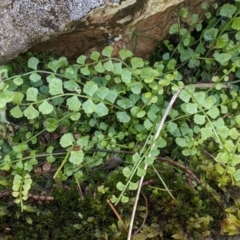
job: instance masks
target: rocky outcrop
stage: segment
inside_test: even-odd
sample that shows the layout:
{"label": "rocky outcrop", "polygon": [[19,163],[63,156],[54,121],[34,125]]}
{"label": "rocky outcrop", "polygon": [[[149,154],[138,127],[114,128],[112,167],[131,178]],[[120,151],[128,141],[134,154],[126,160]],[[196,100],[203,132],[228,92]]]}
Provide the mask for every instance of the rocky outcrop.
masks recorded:
{"label": "rocky outcrop", "polygon": [[[167,35],[169,27],[175,20],[175,16],[176,8],[185,0],[111,0],[23,0],[19,1],[11,0],[5,0],[0,3],[1,10],[0,17],[1,26],[0,31],[0,63],[3,63],[30,49],[34,51],[41,51],[54,52],[69,58],[74,58],[93,49],[100,49],[107,45],[112,44],[116,52],[123,47],[132,50],[136,55],[147,57],[151,51],[155,48],[159,40],[163,38]],[[194,9],[202,0],[198,0],[193,3],[189,2],[189,8]]]}

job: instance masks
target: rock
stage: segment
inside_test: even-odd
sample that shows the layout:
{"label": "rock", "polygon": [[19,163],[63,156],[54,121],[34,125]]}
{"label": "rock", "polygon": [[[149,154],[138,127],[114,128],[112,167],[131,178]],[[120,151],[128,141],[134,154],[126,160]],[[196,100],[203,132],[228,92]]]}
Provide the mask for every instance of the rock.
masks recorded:
{"label": "rock", "polygon": [[[6,62],[19,54],[28,50],[37,51],[53,52],[67,57],[71,59],[78,57],[81,54],[86,53],[95,49],[101,50],[105,45],[113,44],[116,54],[120,48],[126,48],[131,50],[138,56],[147,58],[151,52],[157,45],[160,39],[165,38],[168,33],[169,26],[175,21],[176,8],[185,0],[111,0],[24,0],[18,1],[6,0],[0,3],[1,10],[0,17],[1,26],[0,33],[0,63]],[[203,0],[189,1],[188,4],[190,9],[194,10]]]}

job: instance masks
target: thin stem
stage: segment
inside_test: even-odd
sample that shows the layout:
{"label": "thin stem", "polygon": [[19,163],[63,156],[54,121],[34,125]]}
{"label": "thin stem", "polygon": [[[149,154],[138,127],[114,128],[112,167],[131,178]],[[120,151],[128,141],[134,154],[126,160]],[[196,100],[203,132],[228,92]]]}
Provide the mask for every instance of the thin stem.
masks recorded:
{"label": "thin stem", "polygon": [[68,159],[69,156],[71,152],[72,151],[68,151],[65,157],[60,166],[57,170],[53,177],[54,180],[63,167]]}
{"label": "thin stem", "polygon": [[[158,138],[162,129],[166,119],[175,101],[182,89],[180,88],[173,96],[166,110],[165,111],[163,116],[161,120],[156,133],[154,137],[153,143],[150,150],[149,157],[151,157],[151,150],[154,149],[156,142],[156,141]],[[134,221],[136,213],[137,206],[138,204],[139,198],[141,191],[142,184],[144,180],[144,176],[140,179],[138,188],[134,205],[131,217],[131,219],[129,227],[128,236],[127,240],[131,240],[132,233]],[[145,164],[144,169],[146,172],[148,165],[148,164]]]}

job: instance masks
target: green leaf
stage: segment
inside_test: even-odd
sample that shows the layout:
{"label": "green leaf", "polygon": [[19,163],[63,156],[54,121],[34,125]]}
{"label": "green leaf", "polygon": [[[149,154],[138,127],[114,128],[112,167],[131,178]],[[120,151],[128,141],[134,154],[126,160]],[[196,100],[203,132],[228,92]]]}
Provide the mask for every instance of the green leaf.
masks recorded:
{"label": "green leaf", "polygon": [[181,8],[179,12],[179,14],[181,17],[186,18],[188,15],[188,10],[185,8]]}
{"label": "green leaf", "polygon": [[225,127],[225,121],[224,123],[223,118],[219,118],[217,121],[213,121],[212,124],[212,125],[218,129],[220,129],[224,127]]}
{"label": "green leaf", "polygon": [[216,129],[218,135],[220,135],[223,141],[227,138],[229,134],[229,129],[225,126],[223,126]]}
{"label": "green leaf", "polygon": [[132,58],[130,62],[131,62],[132,68],[133,69],[142,68],[144,66],[144,62],[142,58],[141,58],[136,57]]}
{"label": "green leaf", "polygon": [[[0,180],[0,185],[6,187],[10,185],[9,181],[5,179],[6,180]],[[0,210],[1,212],[2,210],[3,209]],[[2,216],[1,213],[0,215]]]}
{"label": "green leaf", "polygon": [[72,92],[74,91],[80,94],[81,93],[81,89],[79,85],[73,80],[68,80],[70,81],[64,81],[63,84],[64,88],[68,90],[68,91],[72,91]]}
{"label": "green leaf", "polygon": [[140,109],[138,106],[134,106],[130,111],[133,116],[136,117],[137,113],[141,110]]}
{"label": "green leaf", "polygon": [[234,17],[232,24],[232,28],[236,30],[240,30],[240,17],[236,17],[235,19]]}
{"label": "green leaf", "polygon": [[[17,198],[20,194],[20,192],[17,192],[13,191],[12,194],[13,197]],[[14,186],[14,185],[13,184],[13,186]],[[18,190],[18,189],[17,188],[17,190]]]}
{"label": "green leaf", "polygon": [[80,119],[81,115],[79,112],[73,112],[70,117],[70,118],[72,121],[76,121]]}
{"label": "green leaf", "polygon": [[130,94],[129,99],[134,103],[132,104],[136,104],[140,98],[140,95],[138,94]]}
{"label": "green leaf", "polygon": [[37,82],[41,80],[41,76],[40,75],[36,73],[32,73],[29,77],[32,82]]}
{"label": "green leaf", "polygon": [[52,77],[46,81],[50,82],[49,83],[49,93],[54,96],[54,95],[63,94],[63,85],[62,80],[55,77]]}
{"label": "green leaf", "polygon": [[216,60],[217,61],[221,64],[223,65],[224,64],[230,60],[231,58],[231,54],[227,53],[220,53],[217,51],[215,51],[213,55],[213,56]]}
{"label": "green leaf", "polygon": [[[186,35],[187,35],[188,30],[185,28],[181,28],[180,31],[180,35],[187,37]],[[186,40],[186,39],[187,38],[183,39]],[[186,46],[186,45],[185,44],[185,46]]]}
{"label": "green leaf", "polygon": [[55,60],[54,60],[48,63],[47,67],[53,71],[53,72],[57,72],[58,69],[63,66],[67,66],[68,64],[68,62],[66,58],[64,57],[59,58],[61,59]]}
{"label": "green leaf", "polygon": [[44,125],[47,131],[49,132],[53,132],[57,129],[58,125],[57,120],[53,118],[49,118],[44,121]]}
{"label": "green leaf", "polygon": [[98,89],[98,88],[97,84],[92,81],[89,81],[84,85],[83,92],[90,96],[94,96],[93,95]]}
{"label": "green leaf", "polygon": [[34,119],[38,117],[39,116],[39,112],[31,105],[25,109],[23,113],[25,117],[27,117],[28,120]]}
{"label": "green leaf", "polygon": [[118,199],[115,195],[112,195],[111,199],[110,199],[112,203],[116,203]]}
{"label": "green leaf", "polygon": [[[197,23],[195,27],[197,32],[203,31],[202,30],[202,26],[204,26],[200,23],[198,23],[198,25]],[[200,45],[197,45],[200,46],[201,45],[202,46],[203,46],[200,42]]]}
{"label": "green leaf", "polygon": [[53,72],[57,72],[58,68],[62,67],[61,66],[61,65],[58,60],[54,60],[50,62],[49,62],[47,66],[47,67],[53,71]]}
{"label": "green leaf", "polygon": [[108,60],[110,61],[105,62],[103,65],[106,70],[112,72],[114,71],[114,66],[112,62],[112,60]]}
{"label": "green leaf", "polygon": [[183,138],[177,137],[175,140],[178,146],[183,147],[185,147],[187,143],[185,138]]}
{"label": "green leaf", "polygon": [[219,152],[215,158],[216,162],[226,163],[229,162],[229,153],[226,151],[222,152]]}
{"label": "green leaf", "polygon": [[203,102],[199,103],[206,109],[210,109],[214,104],[215,100],[213,96],[211,96],[206,98],[205,98]]}
{"label": "green leaf", "polygon": [[203,127],[205,128],[201,128],[200,133],[201,131],[201,137],[204,141],[205,140],[210,137],[211,137],[213,133],[213,129],[210,127]]}
{"label": "green leaf", "polygon": [[35,57],[31,57],[28,61],[28,67],[32,69],[37,70],[37,66],[39,62],[39,60]]}
{"label": "green leaf", "polygon": [[215,28],[211,28],[206,30],[205,30],[203,35],[205,40],[211,42],[215,41],[215,40],[217,37],[219,30],[220,29]]}
{"label": "green leaf", "polygon": [[224,34],[217,38],[216,44],[216,48],[221,48],[225,47],[228,42],[229,42],[229,38],[227,33]]}
{"label": "green leaf", "polygon": [[184,89],[180,92],[179,97],[183,102],[188,103],[191,98],[191,96],[188,91],[187,91]]}
{"label": "green leaf", "polygon": [[29,101],[35,101],[33,102],[37,101],[38,89],[33,87],[31,87],[27,89],[27,95],[26,100]]}
{"label": "green leaf", "polygon": [[23,80],[20,76],[16,76],[18,77],[14,78],[13,82],[18,86],[22,85],[23,84]]}
{"label": "green leaf", "polygon": [[13,103],[17,104],[21,104],[24,97],[24,94],[20,92],[14,92],[14,98],[12,100]]}
{"label": "green leaf", "polygon": [[81,103],[77,96],[73,96],[67,99],[67,105],[69,109],[70,110],[75,111],[79,111],[81,106]]}
{"label": "green leaf", "polygon": [[22,180],[22,176],[21,176],[18,174],[17,173],[14,177],[13,184],[13,191],[18,191],[20,186],[21,186]]}
{"label": "green leaf", "polygon": [[109,92],[105,98],[107,100],[112,103],[114,103],[118,95],[118,93],[114,90],[113,90],[109,91]]}
{"label": "green leaf", "polygon": [[237,8],[232,4],[228,4],[230,3],[226,4],[225,4],[221,7],[219,15],[220,14],[222,16],[227,17],[231,19],[234,13],[236,12]]}
{"label": "green leaf", "polygon": [[49,101],[45,100],[39,105],[39,106],[38,108],[41,113],[42,111],[42,114],[50,114],[53,110],[54,109],[52,105],[47,102]]}
{"label": "green leaf", "polygon": [[1,99],[0,104],[0,108],[4,108],[6,105],[6,103],[11,102],[13,100],[14,96],[14,92],[7,90],[3,90],[5,91],[0,92],[0,101]]}
{"label": "green leaf", "polygon": [[132,174],[132,172],[129,167],[125,167],[122,172],[123,172],[123,175],[127,178],[131,176]]}
{"label": "green leaf", "polygon": [[[155,77],[158,77],[159,76],[159,72],[156,70],[150,67],[145,67],[141,69],[140,70],[140,74],[142,78],[143,78],[146,83],[149,83],[153,81]],[[144,79],[149,79],[147,80]]]}
{"label": "green leaf", "polygon": [[131,91],[135,94],[140,94],[141,92],[141,88],[142,90],[143,86],[141,82],[136,82],[132,85],[134,86],[131,86]]}
{"label": "green leaf", "polygon": [[108,114],[109,110],[108,109],[103,102],[100,103],[96,105],[96,110],[95,111],[98,115],[100,117],[106,116]]}
{"label": "green leaf", "polygon": [[169,34],[172,34],[179,33],[180,30],[179,25],[180,24],[174,23],[176,24],[172,24],[169,30]]}
{"label": "green leaf", "polygon": [[157,140],[157,143],[156,143],[159,148],[163,148],[167,146],[167,141],[161,137]]}
{"label": "green leaf", "polygon": [[236,128],[232,128],[231,130],[230,128],[229,135],[233,140],[236,140],[239,136],[240,134]]}
{"label": "green leaf", "polygon": [[[151,157],[156,157],[159,156],[160,152],[159,149],[156,148],[153,148],[149,153],[151,155]],[[155,158],[152,160],[151,161],[154,161]],[[150,160],[149,161],[150,161]]]}
{"label": "green leaf", "polygon": [[4,162],[2,166],[2,170],[4,170],[8,171],[11,167],[12,163],[11,165],[11,160],[9,156],[10,155],[6,155],[4,158]]}
{"label": "green leaf", "polygon": [[10,110],[10,114],[15,118],[21,118],[23,115],[23,113],[18,104],[17,106],[16,106]]}
{"label": "green leaf", "polygon": [[137,114],[136,118],[137,117],[138,118],[142,118],[146,115],[146,111],[144,110],[140,110]]}
{"label": "green leaf", "polygon": [[[170,56],[170,53],[168,52],[164,53],[162,56],[163,60],[169,60]],[[175,61],[176,61],[176,60],[175,59]]]}
{"label": "green leaf", "polygon": [[124,99],[122,99],[117,101],[117,105],[124,109],[127,109],[133,107],[134,103],[133,105],[132,101],[126,98]]}
{"label": "green leaf", "polygon": [[63,148],[67,147],[72,146],[74,142],[74,138],[72,133],[67,133],[63,135],[60,140],[60,144]]}
{"label": "green leaf", "polygon": [[121,75],[122,71],[122,63],[120,62],[121,63],[116,63],[112,64],[114,65],[113,73],[117,75]]}
{"label": "green leaf", "polygon": [[69,79],[76,80],[78,79],[78,68],[77,68],[74,66],[69,66],[69,67],[65,69],[64,76],[64,77]]}
{"label": "green leaf", "polygon": [[194,116],[194,121],[196,124],[203,125],[205,122],[205,116],[204,115],[196,114]]}
{"label": "green leaf", "polygon": [[178,125],[174,122],[170,122],[167,124],[167,128],[169,132],[172,132],[176,130],[177,128],[178,130]]}
{"label": "green leaf", "polygon": [[174,59],[172,59],[168,62],[167,67],[169,70],[174,70],[177,63],[178,62]]}
{"label": "green leaf", "polygon": [[127,84],[131,82],[131,80],[132,72],[127,69],[123,69],[122,74],[121,72],[121,77],[122,81],[126,83]]}
{"label": "green leaf", "polygon": [[198,103],[202,105],[204,102],[205,104],[206,94],[206,93],[202,91],[200,92],[195,92],[194,95],[195,100],[196,99]]}
{"label": "green leaf", "polygon": [[197,104],[195,103],[187,103],[186,108],[187,113],[194,114],[198,112]]}
{"label": "green leaf", "polygon": [[138,188],[139,182],[133,183],[135,182],[130,182],[129,185],[129,190],[136,190]]}
{"label": "green leaf", "polygon": [[153,124],[149,119],[146,119],[144,122],[144,127],[148,130],[152,128]]}
{"label": "green leaf", "polygon": [[101,86],[101,88],[100,86],[94,94],[99,98],[102,100],[104,100],[108,94],[109,93],[109,89],[105,87]]}
{"label": "green leaf", "polygon": [[240,181],[240,169],[237,169],[235,173],[234,172],[233,176],[236,181]]}
{"label": "green leaf", "polygon": [[45,159],[50,163],[51,163],[55,162],[56,158],[52,155],[50,155]]}
{"label": "green leaf", "polygon": [[191,58],[188,64],[188,67],[191,68],[195,68],[200,66],[200,61],[197,59],[192,58],[192,60]]}
{"label": "green leaf", "polygon": [[[16,199],[13,201],[17,204],[20,204],[21,200],[22,199]],[[13,194],[12,193],[12,195],[13,195]],[[23,197],[22,198],[23,200]]]}
{"label": "green leaf", "polygon": [[113,50],[113,47],[112,46],[109,46],[105,47],[102,51],[102,55],[110,58],[112,54]]}
{"label": "green leaf", "polygon": [[195,53],[194,50],[188,47],[188,48],[181,50],[181,53],[180,58],[181,62],[184,62],[192,58],[192,57]]}
{"label": "green leaf", "polygon": [[129,197],[122,195],[121,200],[122,203],[127,203],[129,201]]}
{"label": "green leaf", "polygon": [[[191,41],[190,37],[184,37],[183,42],[184,46],[186,47],[190,45],[190,39]],[[181,30],[180,33],[181,35]],[[191,59],[190,58],[190,60],[191,60]]]}
{"label": "green leaf", "polygon": [[126,123],[130,121],[131,119],[127,113],[125,112],[117,112],[116,114],[119,121],[123,123]]}
{"label": "green leaf", "polygon": [[205,10],[207,10],[209,7],[209,3],[208,2],[205,2],[201,3],[201,8]]}
{"label": "green leaf", "polygon": [[220,114],[220,112],[218,108],[217,107],[213,107],[206,112],[208,116],[209,115],[211,118],[216,119]]}
{"label": "green leaf", "polygon": [[232,152],[234,150],[235,146],[235,145],[232,140],[226,140],[224,144],[225,149],[229,152]]}
{"label": "green leaf", "polygon": [[144,177],[146,174],[146,170],[143,169],[139,167],[137,170],[137,176],[142,177]]}
{"label": "green leaf", "polygon": [[125,189],[125,185],[121,182],[118,182],[116,186],[119,191],[123,191]]}
{"label": "green leaf", "polygon": [[[0,67],[0,72],[1,80],[8,78],[8,74],[9,68],[3,65],[3,66]],[[1,83],[3,83],[2,80]],[[1,87],[0,89],[2,89]]]}
{"label": "green leaf", "polygon": [[90,56],[91,59],[95,61],[98,61],[100,56],[100,53],[96,51],[93,51]]}
{"label": "green leaf", "polygon": [[89,100],[85,101],[82,105],[83,109],[86,114],[90,114],[96,111],[96,106],[90,98]]}
{"label": "green leaf", "polygon": [[98,62],[95,66],[94,68],[97,72],[102,73],[106,72],[105,71],[105,69],[101,62]]}
{"label": "green leaf", "polygon": [[221,110],[222,115],[223,114],[227,114],[228,112],[228,107],[224,105],[222,105],[220,106]]}
{"label": "green leaf", "polygon": [[89,146],[89,136],[81,136],[80,139],[77,140],[77,145],[78,145],[82,148]]}
{"label": "green leaf", "polygon": [[84,55],[82,55],[77,58],[77,63],[84,65],[86,60],[86,56]]}
{"label": "green leaf", "polygon": [[129,57],[133,56],[133,53],[130,51],[126,49],[122,49],[119,51],[119,55],[122,60],[124,60]]}
{"label": "green leaf", "polygon": [[29,215],[27,218],[26,216],[26,220],[27,224],[32,225],[33,221],[31,217],[30,219]]}
{"label": "green leaf", "polygon": [[[154,163],[155,157],[153,156],[149,157],[151,156],[146,156],[144,159],[144,163],[148,165],[150,165]],[[159,152],[158,151],[158,153],[159,153]],[[157,155],[158,155],[158,154],[157,153]]]}
{"label": "green leaf", "polygon": [[70,157],[69,158],[69,162],[74,163],[72,164],[77,164],[77,165],[82,163],[84,158],[84,154],[82,150],[78,150],[80,151],[71,151]]}
{"label": "green leaf", "polygon": [[80,71],[83,75],[87,76],[91,74],[90,73],[88,66],[86,66],[82,68],[81,67]]}

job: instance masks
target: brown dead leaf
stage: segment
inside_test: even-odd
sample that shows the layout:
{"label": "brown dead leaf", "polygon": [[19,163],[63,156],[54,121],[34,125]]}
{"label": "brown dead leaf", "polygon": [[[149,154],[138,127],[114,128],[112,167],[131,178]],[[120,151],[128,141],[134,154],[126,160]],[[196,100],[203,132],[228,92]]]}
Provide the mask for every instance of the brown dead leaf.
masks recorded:
{"label": "brown dead leaf", "polygon": [[34,172],[37,173],[41,173],[42,172],[42,168],[38,166],[34,168]]}
{"label": "brown dead leaf", "polygon": [[51,170],[51,166],[52,164],[46,161],[45,161],[42,167],[42,169],[44,172],[49,171]]}

